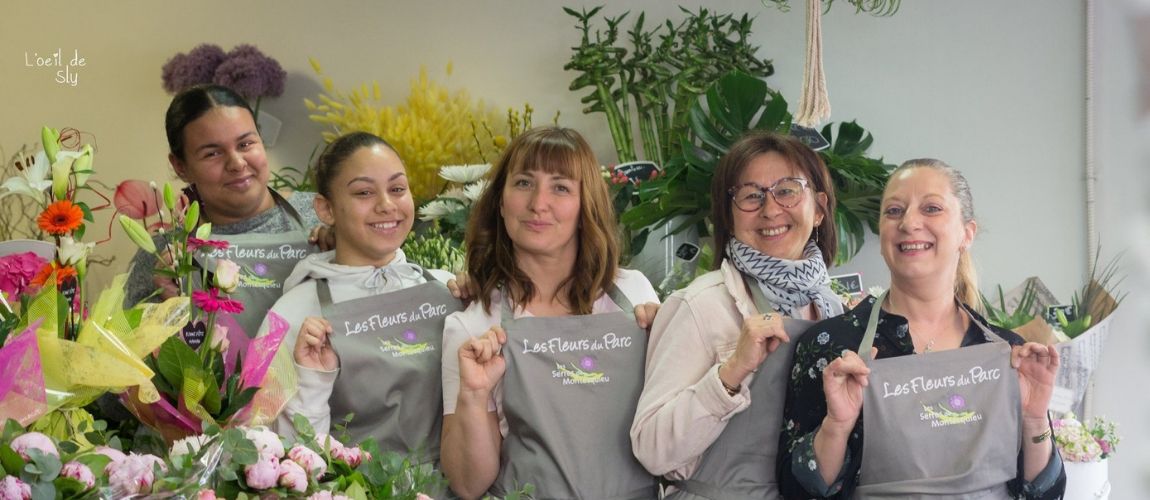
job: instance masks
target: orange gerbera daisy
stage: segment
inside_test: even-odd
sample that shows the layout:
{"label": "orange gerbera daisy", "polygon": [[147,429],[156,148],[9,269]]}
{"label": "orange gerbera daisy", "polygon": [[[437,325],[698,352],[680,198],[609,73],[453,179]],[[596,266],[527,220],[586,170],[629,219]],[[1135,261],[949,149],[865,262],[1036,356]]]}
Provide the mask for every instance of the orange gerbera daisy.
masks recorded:
{"label": "orange gerbera daisy", "polygon": [[49,262],[43,266],[29,284],[35,287],[41,287],[46,284],[48,280],[52,275],[54,271],[56,275],[56,282],[57,286],[62,285],[65,280],[70,277],[77,277],[76,269],[71,266],[64,266],[57,268],[55,263]]}
{"label": "orange gerbera daisy", "polygon": [[84,215],[82,209],[69,200],[65,199],[50,204],[40,215],[37,220],[39,228],[48,233],[54,235],[65,235],[79,228],[82,224]]}

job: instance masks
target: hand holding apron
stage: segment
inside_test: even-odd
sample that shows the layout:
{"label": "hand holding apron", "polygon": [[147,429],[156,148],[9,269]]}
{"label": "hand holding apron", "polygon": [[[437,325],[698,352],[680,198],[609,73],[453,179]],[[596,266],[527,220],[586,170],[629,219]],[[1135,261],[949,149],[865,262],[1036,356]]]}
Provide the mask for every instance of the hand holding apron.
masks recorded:
{"label": "hand holding apron", "polygon": [[459,352],[460,391],[485,393],[490,394],[502,378],[506,369],[506,363],[501,353],[502,347],[507,341],[506,334],[501,326],[496,325],[489,328],[483,335],[470,339],[461,346]]}
{"label": "hand holding apron", "polygon": [[331,344],[330,337],[332,330],[331,324],[322,317],[307,317],[301,325],[293,352],[295,363],[305,368],[323,371],[332,371],[339,368],[339,360]]}

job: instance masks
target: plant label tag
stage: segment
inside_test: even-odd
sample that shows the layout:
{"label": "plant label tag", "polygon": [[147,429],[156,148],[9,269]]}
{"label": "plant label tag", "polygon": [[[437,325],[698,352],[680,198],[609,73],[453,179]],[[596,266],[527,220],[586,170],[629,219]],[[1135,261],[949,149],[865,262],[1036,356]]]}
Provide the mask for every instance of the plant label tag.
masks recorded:
{"label": "plant label tag", "polygon": [[654,178],[662,169],[656,163],[648,161],[635,161],[619,164],[614,167],[615,171],[624,175],[632,184],[636,184],[648,181]]}
{"label": "plant label tag", "polygon": [[830,277],[830,281],[837,283],[843,289],[853,297],[857,297],[861,295],[863,291],[863,285],[861,275],[861,273],[852,273],[850,274],[839,275]]}
{"label": "plant label tag", "polygon": [[73,304],[74,306],[76,296],[78,289],[78,280],[74,277],[66,277],[59,285],[58,290],[66,300],[68,304]]}
{"label": "plant label tag", "polygon": [[1072,305],[1062,304],[1053,305],[1047,306],[1043,316],[1046,322],[1053,326],[1060,326],[1058,315],[1058,312],[1061,311],[1065,317],[1066,321],[1071,322],[1077,320],[1077,309]]}
{"label": "plant label tag", "polygon": [[194,350],[197,350],[204,343],[206,336],[206,327],[202,320],[194,323],[190,321],[182,329],[181,333],[186,344]]}
{"label": "plant label tag", "polygon": [[1059,414],[1070,412],[1074,403],[1074,390],[1059,386],[1054,386],[1048,407],[1049,411]]}
{"label": "plant label tag", "polygon": [[815,151],[820,151],[828,148],[830,144],[816,129],[802,126],[796,124],[792,124],[790,130],[790,135],[798,139]]}

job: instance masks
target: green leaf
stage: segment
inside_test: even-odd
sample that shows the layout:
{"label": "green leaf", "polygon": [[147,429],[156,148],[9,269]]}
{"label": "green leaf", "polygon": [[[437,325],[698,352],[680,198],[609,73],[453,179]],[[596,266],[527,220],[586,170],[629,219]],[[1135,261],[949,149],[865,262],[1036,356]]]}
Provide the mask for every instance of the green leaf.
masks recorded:
{"label": "green leaf", "polygon": [[162,377],[175,389],[183,391],[188,378],[193,377],[201,381],[203,369],[198,354],[177,336],[168,338],[161,346],[158,357],[157,368]]}
{"label": "green leaf", "polygon": [[38,475],[40,480],[45,481],[52,481],[58,476],[62,466],[60,458],[55,455],[46,453],[34,448],[30,448],[24,452],[29,456],[29,463],[25,466],[25,470]]}

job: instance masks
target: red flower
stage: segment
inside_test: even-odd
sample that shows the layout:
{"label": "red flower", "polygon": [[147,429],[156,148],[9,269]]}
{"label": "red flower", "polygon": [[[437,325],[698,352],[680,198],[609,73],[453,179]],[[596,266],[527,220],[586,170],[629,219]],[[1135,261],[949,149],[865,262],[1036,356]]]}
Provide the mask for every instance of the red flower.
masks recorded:
{"label": "red flower", "polygon": [[202,310],[208,313],[214,313],[218,311],[222,311],[235,314],[241,313],[244,309],[243,304],[238,301],[224,297],[220,297],[218,289],[213,288],[208,291],[194,291],[192,295],[192,300],[194,304]]}
{"label": "red flower", "polygon": [[214,240],[205,240],[194,237],[188,237],[188,250],[192,252],[204,247],[209,247],[222,250],[227,249],[229,245],[228,241]]}
{"label": "red flower", "polygon": [[118,212],[134,219],[141,220],[157,214],[159,210],[158,200],[160,195],[148,182],[137,180],[127,180],[120,183],[116,188],[114,196],[114,203]]}
{"label": "red flower", "polygon": [[70,277],[76,277],[78,272],[71,266],[56,267],[56,263],[50,262],[43,266],[29,284],[35,287],[40,287],[47,283],[50,276],[55,272],[56,274],[56,282],[57,286],[62,285],[65,280]]}
{"label": "red flower", "polygon": [[63,235],[68,234],[77,229],[82,225],[84,215],[82,209],[69,200],[65,199],[50,204],[39,216],[37,222],[40,229],[52,235]]}

